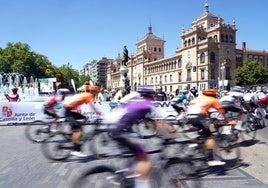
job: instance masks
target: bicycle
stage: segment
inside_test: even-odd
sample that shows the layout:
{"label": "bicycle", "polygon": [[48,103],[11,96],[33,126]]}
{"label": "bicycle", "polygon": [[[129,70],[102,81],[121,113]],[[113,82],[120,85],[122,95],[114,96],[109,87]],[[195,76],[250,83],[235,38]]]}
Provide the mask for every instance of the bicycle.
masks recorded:
{"label": "bicycle", "polygon": [[[71,151],[73,151],[75,147],[73,143],[72,142],[72,131],[68,130],[64,130],[62,131],[58,131],[54,133],[49,137],[42,142],[41,145],[41,150],[43,154],[47,159],[57,161],[61,161],[65,160],[71,156]],[[77,121],[71,118],[67,120],[70,128],[70,124],[75,123],[79,123],[83,128],[83,132],[81,136],[80,142],[81,146],[82,147],[86,146],[86,143],[90,141],[92,137],[92,133],[95,128],[95,126],[98,124],[94,123]],[[86,148],[82,148],[82,150],[86,150]],[[84,130],[86,128],[89,130]]]}
{"label": "bicycle", "polygon": [[258,109],[257,112],[253,111],[248,112],[247,115],[247,123],[248,121],[247,126],[249,131],[255,132],[259,129],[261,129],[265,127],[265,122],[262,114]]}
{"label": "bicycle", "polygon": [[[37,143],[41,143],[54,133],[55,132],[51,131],[51,123],[53,120],[53,118],[46,118],[46,120],[45,121],[41,120],[37,120],[37,121],[27,123],[24,131],[26,138],[32,142]],[[59,119],[57,123],[57,130],[55,131],[63,131],[64,129],[68,129],[68,124],[65,119],[63,117]]]}
{"label": "bicycle", "polygon": [[[191,161],[185,161],[173,154],[170,156],[168,156],[166,150],[171,147],[166,146],[180,144],[181,145],[182,141],[177,141],[173,139],[163,139],[160,149],[155,150],[146,152],[149,154],[159,154],[156,159],[155,164],[158,164],[153,166],[152,173],[150,183],[152,187],[170,187],[170,188],[185,184],[185,181],[190,179],[196,177],[196,171],[194,171],[192,167],[193,165]],[[73,186],[81,188],[84,187],[114,187],[129,188],[134,187],[134,182],[135,178],[139,176],[139,174],[135,174],[132,168],[133,162],[131,166],[128,161],[120,167],[116,167],[115,165],[104,165],[102,164],[89,169],[83,172],[75,181]],[[122,159],[123,158],[130,158],[134,156],[125,150],[127,149],[122,145],[117,145],[119,150],[121,151],[121,154],[111,156],[118,162],[118,158]],[[100,179],[100,182],[95,181]]]}

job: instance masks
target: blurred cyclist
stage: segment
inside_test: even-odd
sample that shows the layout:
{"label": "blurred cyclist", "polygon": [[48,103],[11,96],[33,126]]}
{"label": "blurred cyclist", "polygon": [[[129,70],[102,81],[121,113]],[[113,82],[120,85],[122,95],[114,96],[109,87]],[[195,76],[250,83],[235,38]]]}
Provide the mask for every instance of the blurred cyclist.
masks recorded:
{"label": "blurred cyclist", "polygon": [[226,163],[221,161],[217,161],[213,159],[213,149],[215,145],[215,141],[213,136],[209,128],[210,123],[208,119],[207,118],[209,114],[209,110],[210,108],[214,108],[219,112],[225,117],[225,112],[217,98],[217,90],[213,89],[202,90],[202,95],[192,100],[189,104],[187,112],[187,118],[189,121],[189,123],[200,130],[202,130],[201,134],[205,135],[206,138],[205,145],[208,150],[210,150],[211,156],[208,162],[208,165],[213,166],[223,165]]}
{"label": "blurred cyclist", "polygon": [[111,136],[116,140],[121,143],[125,146],[131,151],[135,154],[136,159],[138,162],[135,168],[135,172],[139,175],[135,180],[135,187],[150,188],[149,182],[149,178],[151,169],[151,163],[147,154],[141,145],[131,142],[129,138],[126,135],[122,134],[126,128],[128,128],[137,123],[142,119],[146,118],[150,114],[152,110],[155,93],[153,87],[144,85],[146,86],[138,86],[137,92],[132,92],[121,99],[120,103],[123,103],[123,108],[125,109],[125,113],[121,117],[118,122],[115,123],[116,127],[111,130]]}
{"label": "blurred cyclist", "polygon": [[58,89],[56,93],[52,94],[54,95],[48,99],[49,100],[44,103],[44,114],[45,114],[53,118],[55,118],[54,119],[51,124],[50,131],[55,132],[56,130],[57,124],[58,118],[59,120],[59,115],[57,113],[60,108],[61,108],[61,104],[65,98],[65,97],[69,92],[69,90],[64,88],[60,88],[62,89]]}
{"label": "blurred cyclist", "polygon": [[221,96],[220,102],[222,106],[226,112],[233,112],[238,113],[237,121],[236,124],[235,129],[242,131],[246,130],[242,127],[243,119],[243,112],[242,108],[238,105],[236,104],[237,100],[237,97],[233,96],[232,93],[230,94],[227,92],[226,91],[222,97]]}
{"label": "blurred cyclist", "polygon": [[[71,97],[65,102],[64,103],[65,113],[65,117],[67,118],[71,118],[75,120],[82,120],[84,123],[87,119],[85,116],[80,113],[76,111],[77,107],[83,104],[89,104],[92,109],[98,114],[99,113],[94,106],[94,103],[95,97],[98,93],[100,91],[100,87],[98,86],[90,86],[88,82],[86,82],[84,86],[84,92],[79,93]],[[74,145],[74,151],[71,152],[71,154],[80,157],[86,157],[87,155],[81,152],[81,144],[79,143],[82,131],[82,127],[81,123],[74,121],[72,125],[72,132],[73,130],[72,137],[72,141]]]}

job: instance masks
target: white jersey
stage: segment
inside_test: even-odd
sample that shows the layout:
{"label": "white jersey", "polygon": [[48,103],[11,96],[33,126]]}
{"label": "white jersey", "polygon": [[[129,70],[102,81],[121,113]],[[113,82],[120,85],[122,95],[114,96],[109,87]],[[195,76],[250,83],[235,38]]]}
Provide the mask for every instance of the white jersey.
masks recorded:
{"label": "white jersey", "polygon": [[243,99],[247,102],[251,101],[255,101],[256,97],[255,99],[255,94],[253,93],[246,93],[243,97]]}
{"label": "white jersey", "polygon": [[243,98],[244,94],[244,93],[236,91],[230,91],[229,90],[228,95],[233,96],[237,98]]}
{"label": "white jersey", "polygon": [[266,94],[262,92],[258,92],[256,95],[257,98],[260,99],[266,98],[268,96]]}

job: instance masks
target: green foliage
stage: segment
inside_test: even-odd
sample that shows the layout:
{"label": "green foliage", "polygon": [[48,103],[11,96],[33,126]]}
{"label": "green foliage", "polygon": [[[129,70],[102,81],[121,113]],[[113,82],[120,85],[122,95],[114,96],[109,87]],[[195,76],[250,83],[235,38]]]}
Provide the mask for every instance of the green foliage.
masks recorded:
{"label": "green foliage", "polygon": [[56,77],[57,82],[62,82],[63,86],[69,88],[71,91],[73,88],[71,83],[71,79],[74,79],[75,85],[79,87],[83,84],[85,80],[89,80],[89,76],[80,76],[78,71],[74,70],[70,64],[64,65],[58,68],[50,62],[46,56],[37,53],[31,50],[29,45],[20,42],[14,43],[8,42],[5,49],[0,48],[0,71],[6,73],[18,73],[24,75],[28,80],[31,76],[34,78],[47,78]]}
{"label": "green foliage", "polygon": [[263,84],[268,82],[268,68],[263,66],[262,63],[258,62],[259,61],[254,61],[247,59],[243,66],[236,69],[235,72],[235,83],[238,85],[250,85]]}

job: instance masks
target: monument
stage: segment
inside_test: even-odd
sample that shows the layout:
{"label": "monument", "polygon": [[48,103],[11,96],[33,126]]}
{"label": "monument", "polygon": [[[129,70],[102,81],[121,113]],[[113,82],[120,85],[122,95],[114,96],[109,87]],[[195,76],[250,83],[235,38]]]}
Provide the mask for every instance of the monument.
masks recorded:
{"label": "monument", "polygon": [[122,63],[119,70],[120,72],[120,82],[119,84],[120,88],[124,88],[127,93],[131,92],[130,91],[130,88],[128,76],[127,73],[128,75],[128,70],[127,63],[129,59],[130,59],[128,55],[128,51],[126,46],[124,46],[123,51],[123,56]]}

